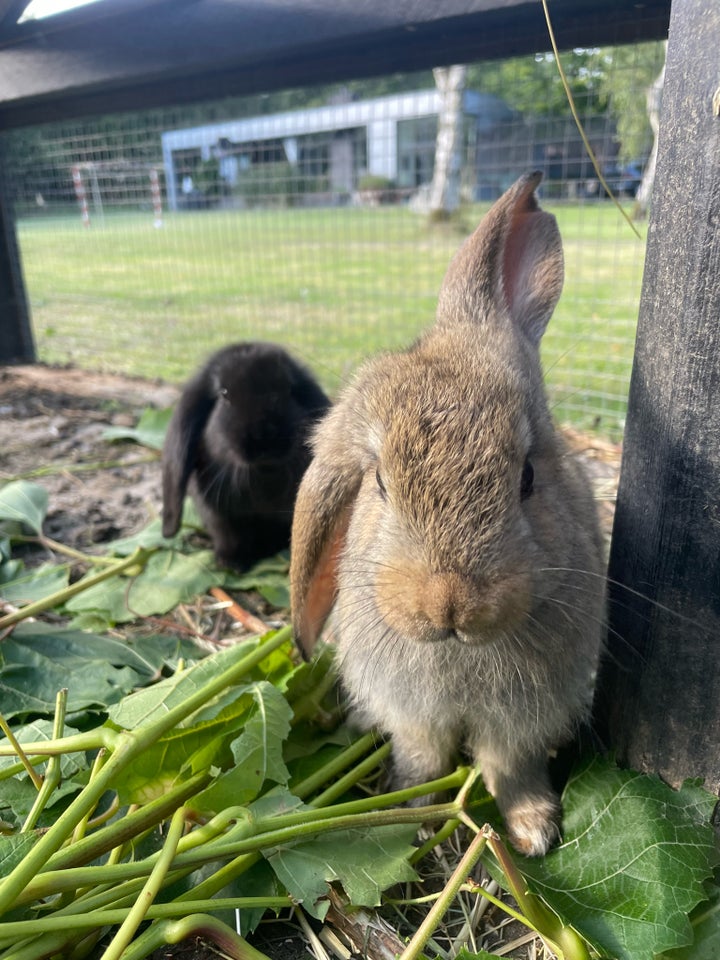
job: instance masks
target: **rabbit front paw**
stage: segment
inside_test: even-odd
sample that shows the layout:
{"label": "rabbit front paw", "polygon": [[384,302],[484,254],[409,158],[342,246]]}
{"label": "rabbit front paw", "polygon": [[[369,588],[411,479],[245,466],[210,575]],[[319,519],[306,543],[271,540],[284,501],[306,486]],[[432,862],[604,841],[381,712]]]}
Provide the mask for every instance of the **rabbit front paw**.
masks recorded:
{"label": "rabbit front paw", "polygon": [[527,856],[543,856],[560,838],[559,820],[560,816],[559,803],[555,799],[545,796],[536,797],[526,796],[518,803],[505,811],[505,820],[510,842],[517,851]]}

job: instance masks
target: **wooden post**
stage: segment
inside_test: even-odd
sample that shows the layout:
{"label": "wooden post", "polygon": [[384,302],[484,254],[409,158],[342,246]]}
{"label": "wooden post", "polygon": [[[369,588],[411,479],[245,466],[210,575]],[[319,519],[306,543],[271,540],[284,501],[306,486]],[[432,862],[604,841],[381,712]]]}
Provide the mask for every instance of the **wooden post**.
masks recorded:
{"label": "wooden post", "polygon": [[720,789],[720,114],[720,4],[703,0],[673,0],[656,179],[653,198],[619,493],[611,554],[608,656],[601,672],[596,711],[600,727],[621,760],[640,770],[657,772],[673,785],[690,776],[703,776],[710,790]]}
{"label": "wooden post", "polygon": [[28,308],[19,257],[13,209],[6,181],[3,175],[3,156],[0,148],[0,363],[32,362],[36,359]]}

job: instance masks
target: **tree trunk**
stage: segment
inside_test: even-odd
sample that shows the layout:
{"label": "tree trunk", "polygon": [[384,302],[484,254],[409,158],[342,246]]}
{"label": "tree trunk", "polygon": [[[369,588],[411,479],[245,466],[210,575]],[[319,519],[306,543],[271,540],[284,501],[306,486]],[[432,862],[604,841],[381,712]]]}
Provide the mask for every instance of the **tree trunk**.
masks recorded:
{"label": "tree trunk", "polygon": [[460,178],[462,163],[463,121],[463,96],[465,87],[467,67],[463,65],[455,65],[445,68],[435,68],[433,72],[440,99],[434,169],[429,198],[429,212],[431,219],[446,219],[459,204],[460,196]]}
{"label": "tree trunk", "polygon": [[[634,219],[644,219],[648,212],[654,183],[658,149],[658,138],[660,122],[660,114],[665,74],[665,64],[663,64],[662,70],[651,86],[646,90],[646,99],[648,118],[654,137],[652,149],[645,168],[640,186],[637,192],[633,214]],[[667,53],[667,44],[665,46]]]}
{"label": "tree trunk", "polygon": [[36,361],[35,348],[26,293],[22,274],[16,228],[16,222],[7,175],[3,144],[0,142],[0,363],[27,363]]}

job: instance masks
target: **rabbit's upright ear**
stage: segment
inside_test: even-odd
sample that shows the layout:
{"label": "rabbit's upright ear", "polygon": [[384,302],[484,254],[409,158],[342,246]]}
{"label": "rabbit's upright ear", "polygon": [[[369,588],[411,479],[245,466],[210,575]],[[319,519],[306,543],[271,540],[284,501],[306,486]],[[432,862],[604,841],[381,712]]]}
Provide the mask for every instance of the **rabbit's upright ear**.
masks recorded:
{"label": "rabbit's upright ear", "polygon": [[337,590],[337,565],[345,542],[348,526],[363,473],[362,465],[347,447],[342,432],[342,411],[336,408],[321,426],[315,446],[315,455],[301,481],[294,509],[290,551],[291,556],[290,575],[292,619],[296,643],[305,658],[309,658],[317,639],[334,603]]}
{"label": "rabbit's upright ear", "polygon": [[512,321],[534,345],[539,343],[561,293],[564,273],[561,239],[555,218],[540,209],[534,192],[543,177],[540,171],[523,176],[496,202],[450,264],[441,289],[438,308],[438,324],[466,321],[479,322],[507,311]]}
{"label": "rabbit's upright ear", "polygon": [[186,386],[171,418],[164,442],[162,460],[163,500],[162,521],[162,532],[165,537],[174,536],[181,523],[183,504],[189,479],[195,466],[199,442],[216,400],[212,385],[210,370],[206,367]]}

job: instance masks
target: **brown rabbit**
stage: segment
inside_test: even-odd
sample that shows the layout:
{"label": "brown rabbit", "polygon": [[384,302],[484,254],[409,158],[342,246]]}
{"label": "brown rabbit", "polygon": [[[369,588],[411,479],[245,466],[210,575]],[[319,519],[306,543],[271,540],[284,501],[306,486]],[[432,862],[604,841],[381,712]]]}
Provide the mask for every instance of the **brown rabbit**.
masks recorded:
{"label": "brown rabbit", "polygon": [[308,656],[333,603],[341,679],[363,721],[393,736],[393,777],[398,788],[447,773],[463,747],[474,758],[505,819],[511,842],[523,854],[543,854],[558,836],[559,801],[548,780],[547,755],[588,715],[604,615],[604,573],[602,544],[590,486],[551,422],[542,380],[538,345],[562,289],[562,247],[555,219],[539,209],[534,193],[542,174],[525,175],[497,201],[451,263],[441,289],[436,324],[407,351],[379,356],[365,365],[314,434],[314,457],[299,489],[292,531],[291,583],[294,627],[300,647]]}

